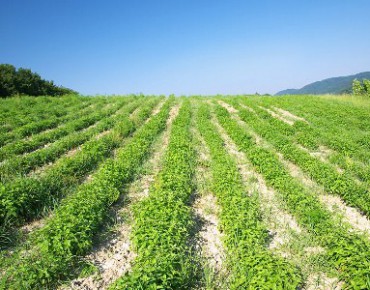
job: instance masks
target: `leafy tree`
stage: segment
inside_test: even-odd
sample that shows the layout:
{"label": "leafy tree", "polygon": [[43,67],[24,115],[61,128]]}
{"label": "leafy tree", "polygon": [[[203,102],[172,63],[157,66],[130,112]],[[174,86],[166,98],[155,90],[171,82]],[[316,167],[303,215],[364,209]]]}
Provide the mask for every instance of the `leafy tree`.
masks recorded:
{"label": "leafy tree", "polygon": [[70,89],[56,86],[52,81],[47,81],[41,78],[39,74],[33,72],[29,69],[20,68],[17,70],[13,65],[7,64],[0,64],[0,97],[6,97],[18,94],[25,95],[35,96],[44,95],[49,95],[54,96],[68,94],[77,92]]}
{"label": "leafy tree", "polygon": [[358,95],[359,96],[364,94],[365,92],[365,90],[360,80],[355,79],[352,84],[352,91],[354,95]]}
{"label": "leafy tree", "polygon": [[16,71],[15,67],[9,64],[0,64],[0,97],[12,95],[16,93],[15,85],[14,83],[16,72]]}
{"label": "leafy tree", "polygon": [[40,76],[36,73],[32,73],[32,71],[28,69],[19,68],[17,72],[16,79],[16,86],[20,94],[31,95],[39,95],[43,94],[41,89],[43,85],[43,81]]}

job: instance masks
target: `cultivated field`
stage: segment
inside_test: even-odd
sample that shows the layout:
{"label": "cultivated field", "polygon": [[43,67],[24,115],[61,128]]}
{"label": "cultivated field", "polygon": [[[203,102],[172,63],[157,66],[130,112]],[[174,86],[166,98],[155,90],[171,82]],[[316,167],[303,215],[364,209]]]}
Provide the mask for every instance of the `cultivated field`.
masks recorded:
{"label": "cultivated field", "polygon": [[138,96],[94,98],[69,96],[59,98],[45,97],[0,99],[0,289],[370,289],[370,100],[345,96],[233,97],[209,97],[171,98]]}

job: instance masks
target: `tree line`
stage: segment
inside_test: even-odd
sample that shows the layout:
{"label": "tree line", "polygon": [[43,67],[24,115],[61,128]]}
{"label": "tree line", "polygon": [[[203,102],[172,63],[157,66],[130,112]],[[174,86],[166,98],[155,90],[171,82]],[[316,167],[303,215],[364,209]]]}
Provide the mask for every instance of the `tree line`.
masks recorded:
{"label": "tree line", "polygon": [[58,96],[67,94],[76,93],[76,92],[68,88],[57,86],[52,81],[48,81],[41,78],[39,74],[33,72],[29,69],[21,68],[16,69],[13,65],[9,64],[0,64],[0,97],[7,97],[16,95],[20,95],[41,96],[41,95]]}

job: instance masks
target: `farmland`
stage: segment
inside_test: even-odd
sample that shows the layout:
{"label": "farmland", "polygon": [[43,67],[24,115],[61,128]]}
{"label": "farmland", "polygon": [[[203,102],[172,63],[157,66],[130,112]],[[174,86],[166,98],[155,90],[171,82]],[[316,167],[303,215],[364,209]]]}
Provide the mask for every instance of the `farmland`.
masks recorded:
{"label": "farmland", "polygon": [[295,96],[163,97],[133,95],[122,97],[21,97],[0,99],[0,289],[370,289],[370,101],[364,97],[340,96]]}

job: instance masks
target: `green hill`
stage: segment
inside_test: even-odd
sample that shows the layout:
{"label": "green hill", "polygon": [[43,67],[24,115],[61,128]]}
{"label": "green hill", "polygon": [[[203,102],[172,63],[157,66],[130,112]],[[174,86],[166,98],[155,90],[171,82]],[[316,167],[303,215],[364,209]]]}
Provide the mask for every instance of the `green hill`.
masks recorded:
{"label": "green hill", "polygon": [[361,79],[370,79],[370,72],[364,72],[354,75],[337,77],[331,78],[326,79],[309,84],[305,86],[300,89],[289,89],[278,92],[276,95],[282,95],[303,94],[341,94],[346,92],[350,92],[352,88],[352,81],[355,79],[363,80]]}

